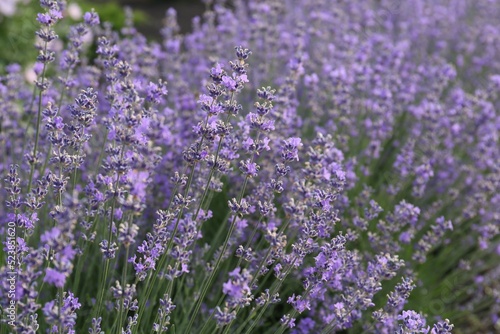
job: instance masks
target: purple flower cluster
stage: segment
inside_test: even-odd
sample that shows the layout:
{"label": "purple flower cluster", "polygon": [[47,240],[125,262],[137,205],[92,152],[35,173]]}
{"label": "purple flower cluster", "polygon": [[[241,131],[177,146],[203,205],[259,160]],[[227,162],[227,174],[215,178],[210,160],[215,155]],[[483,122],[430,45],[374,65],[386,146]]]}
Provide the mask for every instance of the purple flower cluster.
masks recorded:
{"label": "purple flower cluster", "polygon": [[[192,33],[181,34],[173,8],[167,11],[160,42],[149,41],[134,28],[130,11],[121,32],[101,20],[95,11],[84,13],[82,22],[64,26],[65,0],[40,0],[42,11],[34,18],[39,26],[36,63],[27,69],[13,63],[0,71],[0,172],[5,180],[0,190],[0,233],[4,236],[0,258],[1,331],[25,333],[144,333],[148,332],[253,333],[261,330],[277,333],[451,333],[454,328],[473,333],[494,333],[500,331],[500,243],[500,75],[499,4],[465,0],[451,7],[446,0],[402,2],[380,1],[276,0],[209,0],[203,15],[194,19]],[[32,83],[23,74],[32,67],[36,78]]]}

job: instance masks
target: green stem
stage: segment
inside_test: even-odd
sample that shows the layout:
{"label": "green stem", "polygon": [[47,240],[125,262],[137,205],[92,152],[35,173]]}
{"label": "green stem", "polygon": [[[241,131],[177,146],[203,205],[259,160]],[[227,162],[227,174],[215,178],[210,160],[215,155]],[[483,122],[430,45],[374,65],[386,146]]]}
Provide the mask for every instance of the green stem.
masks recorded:
{"label": "green stem", "polygon": [[[31,114],[33,107],[36,95],[37,85],[36,87],[36,83],[33,88],[32,96],[29,107],[28,108],[28,112],[30,112],[30,114],[27,120],[26,126],[24,130],[24,133],[27,134],[33,117]],[[27,140],[27,136],[23,137],[22,151],[24,153]]]}
{"label": "green stem", "polygon": [[[218,143],[217,149],[215,155],[214,166],[211,168],[204,191],[202,196],[200,200],[193,219],[196,220],[203,203],[208,193],[211,180],[215,172],[216,165],[222,145],[223,140],[225,136],[221,136]],[[175,235],[178,229],[178,225],[183,214],[183,209],[181,209],[177,218],[174,230],[168,244],[166,249],[161,258],[158,268],[163,268],[166,264],[167,257],[170,250],[172,248]],[[187,197],[194,175],[196,165],[193,165],[190,176],[189,175],[188,185],[185,192],[184,197]],[[173,289],[173,283],[174,285],[173,278],[167,285],[167,291],[171,292]],[[231,114],[228,114],[225,120],[226,125],[229,120]],[[142,315],[141,308],[139,308],[139,315],[138,322]],[[202,145],[204,138],[203,136],[199,144],[199,148]],[[152,288],[150,288],[146,295],[148,296],[151,292]],[[208,116],[206,117],[205,124],[208,122]],[[231,96],[231,102],[234,96],[234,92]],[[153,279],[153,283],[156,281],[156,275]],[[153,287],[155,284],[151,284]],[[143,299],[147,301],[147,298]]]}
{"label": "green stem", "polygon": [[[117,194],[120,174],[118,171],[117,174],[114,186],[113,197],[111,208],[109,225],[108,232],[108,236],[107,241],[108,253],[111,246],[113,238],[113,226],[114,212],[117,200]],[[106,257],[105,263],[105,267],[103,277],[101,281],[100,287],[100,291],[97,304],[96,311],[96,317],[98,317],[101,311],[103,300],[107,285],[106,283],[107,281],[110,264],[110,259]],[[121,149],[120,158],[122,159],[124,155],[125,148],[125,144],[123,144]]]}
{"label": "green stem", "polygon": [[[271,246],[267,252],[265,256],[262,259],[249,285],[251,287],[253,286],[257,279],[260,271],[268,260],[272,250],[273,250]],[[281,225],[278,231],[278,235],[279,234],[285,230],[288,225],[290,221],[288,219],[287,222]],[[227,325],[225,330],[223,334],[227,334],[232,326],[236,318],[235,318]],[[258,223],[255,228],[251,238],[249,239],[247,243],[246,248],[248,248],[249,244],[257,230],[258,226]],[[236,315],[237,317],[239,310],[240,312],[241,307],[242,306],[238,305],[235,311],[236,311]],[[241,264],[242,260],[240,257],[237,267]],[[262,215],[259,223],[262,221],[263,217]]]}
{"label": "green stem", "polygon": [[[92,243],[86,239],[85,243],[84,248],[81,255],[79,256],[76,270],[75,275],[75,283],[74,285],[75,289],[78,289],[81,276],[81,271],[82,273],[83,266],[86,262],[86,259],[89,253],[88,250],[88,246],[89,248]],[[94,215],[90,235],[95,231],[96,227],[98,224],[98,217]]]}
{"label": "green stem", "polygon": [[[36,131],[35,136],[35,141],[32,155],[34,160],[30,167],[30,174],[28,182],[28,195],[31,191],[36,161],[36,157],[38,149],[41,118],[43,87],[45,80],[45,75],[47,64],[44,62],[43,66],[41,78],[41,86],[39,94],[38,108],[37,115]],[[46,41],[44,44],[44,53],[46,53],[48,44]]]}
{"label": "green stem", "polygon": [[[292,270],[295,263],[298,258],[295,256],[292,262],[287,269],[283,278],[273,283],[273,285],[270,290],[270,299],[278,291],[285,280]],[[270,300],[267,300],[256,318],[250,327],[245,333],[248,334],[252,333],[252,331],[258,323],[263,315],[267,309],[268,305],[269,307]],[[242,328],[241,325],[238,331],[239,333]],[[252,317],[248,317],[249,319]]]}
{"label": "green stem", "polygon": [[[147,278],[146,287],[146,292],[144,296],[141,300],[139,306],[137,322],[139,324],[135,327],[138,330],[140,323],[145,307],[145,305],[153,289],[156,284],[157,275],[151,272]],[[181,209],[178,215],[174,229],[170,237],[166,248],[159,261],[158,269],[163,268],[165,265],[168,257],[168,253],[172,246],[175,235],[177,232],[180,219],[183,213],[183,209]],[[187,185],[184,194],[185,198],[189,192],[190,187],[193,179],[196,165],[193,165],[189,176]]]}
{"label": "green stem", "polygon": [[[287,327],[286,325],[282,323],[277,331],[275,331],[275,334],[283,334]],[[308,296],[312,289],[312,286],[310,286],[303,294],[302,299],[305,300],[309,297]],[[296,317],[299,313],[296,309],[293,309],[291,313],[290,312],[290,317],[291,319]]]}
{"label": "green stem", "polygon": [[[117,318],[118,320],[118,325],[116,331],[117,334],[120,334],[124,319],[122,318],[125,316],[124,307],[124,296],[122,295],[121,301],[121,305],[119,310],[119,314]],[[126,286],[126,281],[128,265],[128,260],[130,248],[128,244],[126,247],[125,262],[122,274],[122,280],[121,284],[123,290]]]}
{"label": "green stem", "polygon": [[[227,234],[223,244],[222,249],[217,259],[213,269],[208,279],[204,283],[201,294],[198,298],[195,304],[194,311],[192,315],[188,324],[187,331],[185,331],[189,333],[194,323],[194,321],[199,311],[202,302],[209,288],[217,273],[220,264],[229,244],[229,240],[234,231],[236,224],[236,219],[237,215],[235,214],[233,217],[229,231]],[[249,176],[247,175],[244,181],[243,186],[238,196],[237,203],[240,204],[244,194],[246,186],[248,182]]]}
{"label": "green stem", "polygon": [[[205,322],[204,326],[201,328],[200,333],[201,334],[203,334],[204,333],[206,329],[208,329],[210,322],[214,316],[215,314],[216,308],[214,307],[211,312],[209,317]],[[223,294],[217,303],[217,305],[221,305],[225,298],[225,294],[224,296]]]}
{"label": "green stem", "polygon": [[58,298],[59,302],[58,313],[58,318],[59,322],[58,327],[58,332],[59,334],[63,334],[63,330],[64,330],[62,321],[61,312],[63,305],[63,289],[62,287],[58,289],[59,294]]}
{"label": "green stem", "polygon": [[[175,226],[166,248],[159,261],[158,269],[164,268],[168,259],[168,255],[173,245],[174,237],[177,232],[179,223],[184,211],[182,207],[177,217]],[[139,307],[139,312],[137,320],[138,325],[136,328],[138,329],[140,325],[140,321],[144,312],[145,304],[149,297],[153,288],[156,284],[157,275],[151,273],[146,284],[147,288],[145,296],[141,301]],[[215,168],[212,168],[202,197],[194,217],[195,220],[198,215],[204,199],[208,191],[210,182],[214,172]],[[192,167],[187,186],[184,193],[185,199],[188,195],[194,176],[196,166],[196,162]],[[219,141],[217,151],[215,157],[215,162],[216,162],[221,148],[223,137],[221,137]],[[167,288],[170,292],[173,288],[173,282],[168,284]],[[205,138],[203,135],[198,145],[200,149]],[[208,123],[209,115],[205,119],[205,125]],[[228,114],[225,123],[229,121],[230,114]],[[234,97],[234,93],[231,93],[231,102]],[[173,199],[175,194],[172,194],[171,200]],[[211,102],[214,104],[216,100],[215,99]],[[153,281],[150,285],[149,282],[152,279]]]}

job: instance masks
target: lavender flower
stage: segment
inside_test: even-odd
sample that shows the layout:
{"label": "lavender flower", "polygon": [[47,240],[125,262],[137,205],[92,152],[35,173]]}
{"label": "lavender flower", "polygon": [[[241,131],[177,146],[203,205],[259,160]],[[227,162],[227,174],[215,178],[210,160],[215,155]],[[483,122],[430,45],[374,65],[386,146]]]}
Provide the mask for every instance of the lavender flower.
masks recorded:
{"label": "lavender flower", "polygon": [[498,60],[499,4],[465,0],[450,7],[444,0],[393,3],[373,0],[332,3],[325,0],[308,1],[206,0],[206,12],[193,20],[190,33],[180,29],[175,9],[167,10],[159,41],[148,40],[134,25],[132,10],[126,9],[124,25],[119,32],[92,10],[69,24],[64,16],[70,13],[65,1],[41,0],[39,13],[31,19],[37,27],[34,64],[8,64],[0,68],[0,173],[5,181],[0,190],[0,232],[3,236],[0,300],[3,332],[137,333],[148,332],[252,333],[262,330],[278,333],[331,333],[351,331],[386,333],[451,333],[455,327],[466,332],[497,333],[500,308],[498,224],[499,218],[500,64]]}

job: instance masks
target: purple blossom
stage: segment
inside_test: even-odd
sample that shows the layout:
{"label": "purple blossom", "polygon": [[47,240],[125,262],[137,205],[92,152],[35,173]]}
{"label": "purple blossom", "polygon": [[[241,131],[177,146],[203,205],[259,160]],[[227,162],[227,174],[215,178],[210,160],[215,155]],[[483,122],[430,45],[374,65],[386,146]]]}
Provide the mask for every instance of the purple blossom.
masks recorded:
{"label": "purple blossom", "polygon": [[297,312],[301,313],[305,311],[306,310],[310,310],[310,305],[309,301],[305,300],[303,300],[302,296],[295,296],[295,294],[294,294],[288,298],[287,302],[292,305]]}
{"label": "purple blossom", "polygon": [[231,77],[226,75],[222,77],[222,82],[223,86],[227,88],[230,91],[235,91],[237,86],[237,82],[232,78]]}
{"label": "purple blossom", "polygon": [[294,160],[298,161],[299,159],[298,154],[298,150],[302,147],[302,143],[300,138],[295,137],[291,137],[283,142],[282,151],[281,156],[282,154],[282,159],[287,162],[294,161]]}
{"label": "purple blossom", "polygon": [[433,334],[448,334],[452,333],[452,329],[454,328],[454,325],[450,323],[448,319],[444,320],[446,321],[441,321],[435,324],[431,330],[430,333]]}
{"label": "purple blossom", "polygon": [[83,16],[83,18],[86,24],[90,25],[88,26],[93,26],[98,25],[100,24],[100,20],[98,14],[94,11],[93,10],[90,12],[86,12]]}
{"label": "purple blossom", "polygon": [[147,88],[146,87],[147,100],[151,102],[156,104],[160,103],[160,99],[164,96],[166,96],[168,92],[164,83],[160,81],[158,84],[153,83],[149,81]]}
{"label": "purple blossom", "polygon": [[63,18],[62,12],[59,9],[56,3],[54,1],[53,5],[48,6],[48,11],[44,13],[38,13],[37,16],[37,21],[43,25],[47,27],[49,27],[55,24],[55,23]]}
{"label": "purple blossom", "polygon": [[255,162],[251,162],[250,160],[245,160],[247,161],[241,161],[240,164],[240,169],[243,173],[244,174],[250,177],[256,177],[260,168]]}
{"label": "purple blossom", "polygon": [[249,293],[250,289],[248,285],[249,276],[248,272],[244,269],[240,274],[241,268],[237,268],[228,274],[230,279],[227,282],[223,284],[223,292],[234,299],[238,300],[244,297]]}
{"label": "purple blossom", "polygon": [[[35,65],[6,65],[0,72],[0,171],[6,180],[0,191],[0,231],[4,237],[5,263],[1,268],[0,306],[5,310],[15,302],[15,323],[3,323],[5,331],[26,333],[47,332],[164,332],[176,328],[188,332],[258,332],[325,333],[358,331],[384,333],[450,333],[454,327],[448,319],[429,326],[430,319],[442,319],[430,298],[410,297],[414,293],[446,299],[447,316],[465,331],[478,331],[472,319],[481,319],[481,330],[494,333],[498,326],[499,223],[500,64],[497,60],[500,6],[494,2],[463,1],[448,7],[442,0],[403,2],[393,9],[388,1],[344,1],[332,7],[327,1],[302,2],[256,1],[205,1],[207,11],[193,20],[190,32],[178,24],[176,10],[168,9],[159,40],[150,40],[139,33],[129,9],[120,32],[101,20],[95,10],[85,13],[81,22],[59,22],[68,10],[65,1],[39,0],[43,10],[32,19],[38,24]],[[76,321],[76,311],[91,318]]]}
{"label": "purple blossom", "polygon": [[401,315],[398,316],[398,320],[402,322],[401,326],[397,332],[398,333],[405,333],[409,332],[414,333],[428,333],[431,327],[426,326],[426,322],[424,317],[414,311],[403,311]]}
{"label": "purple blossom", "polygon": [[60,330],[65,332],[74,334],[76,332],[74,328],[76,324],[76,317],[77,319],[76,311],[82,306],[79,302],[77,297],[75,297],[73,293],[69,292],[67,295],[63,297],[63,305],[58,306],[55,301],[51,301],[45,304],[43,308],[43,313],[47,319],[52,325],[50,333],[58,333],[60,327]]}
{"label": "purple blossom", "polygon": [[221,64],[217,63],[214,67],[211,68],[210,72],[210,76],[215,83],[217,83],[217,84],[222,82],[225,76],[225,72],[222,67]]}
{"label": "purple blossom", "polygon": [[55,23],[55,21],[53,17],[48,13],[41,13],[37,14],[37,21],[44,25],[49,26]]}

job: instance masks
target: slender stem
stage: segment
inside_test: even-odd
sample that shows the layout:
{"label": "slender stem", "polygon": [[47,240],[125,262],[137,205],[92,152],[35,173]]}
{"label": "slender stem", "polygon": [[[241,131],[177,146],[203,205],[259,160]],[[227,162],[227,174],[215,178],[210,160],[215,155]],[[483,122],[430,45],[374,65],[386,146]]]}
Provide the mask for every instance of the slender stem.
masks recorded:
{"label": "slender stem", "polygon": [[[44,61],[41,78],[41,85],[39,95],[37,118],[35,138],[35,141],[32,156],[33,154],[33,162],[30,167],[30,174],[28,182],[28,195],[31,191],[32,183],[36,162],[36,158],[38,149],[40,129],[41,118],[42,100],[43,90],[43,86],[45,82],[45,74],[47,65]],[[48,42],[44,42],[44,54],[47,50]]]}
{"label": "slender stem", "polygon": [[[215,156],[214,164],[211,169],[209,174],[205,188],[202,196],[200,200],[193,219],[194,220],[198,219],[197,218],[204,200],[208,193],[211,180],[215,172],[217,160],[221,149],[224,136],[220,136]],[[160,259],[158,268],[163,268],[166,264],[169,252],[173,245],[174,238],[177,232],[179,223],[184,211],[183,207],[179,213],[177,217],[176,223],[168,244],[165,251]],[[191,168],[191,173],[188,180],[188,184],[184,193],[184,197],[188,196],[190,187],[194,177],[194,173],[196,165],[195,163]],[[148,297],[151,292],[157,277],[156,274],[153,280],[153,284],[149,285],[152,286],[147,290],[146,297]],[[173,291],[173,277],[172,280],[168,282],[167,287],[167,291]],[[143,308],[139,307],[139,311],[138,324],[143,312]],[[228,114],[225,120],[226,125],[229,120],[231,114]],[[199,148],[201,148],[204,138],[203,136],[199,143]],[[208,115],[205,120],[205,124],[208,124]],[[231,102],[234,97],[234,92],[231,95]],[[143,304],[147,299],[148,298],[143,298]],[[175,265],[177,266],[177,262]]]}
{"label": "slender stem", "polygon": [[62,287],[58,289],[59,298],[58,299],[59,303],[58,312],[58,318],[59,322],[58,327],[58,332],[59,334],[63,334],[63,329],[64,331],[62,319],[61,312],[63,305],[63,289]]}
{"label": "slender stem", "polygon": [[[184,208],[181,208],[177,217],[175,226],[166,248],[159,261],[158,269],[164,268],[166,264],[170,250],[173,246],[174,238],[177,232],[180,220],[184,212]],[[137,320],[138,325],[136,328],[138,329],[140,324],[140,320],[143,314],[146,301],[147,301],[156,282],[157,276],[151,273],[146,284],[147,288],[145,296],[141,301],[139,308],[139,312]],[[219,140],[219,141],[215,157],[214,165],[211,169],[205,189],[193,219],[196,220],[204,200],[204,199],[208,192],[210,183],[214,173],[217,160],[222,146],[223,135]],[[192,167],[187,186],[184,193],[184,197],[187,197],[194,177],[194,173],[196,166],[196,162]],[[173,278],[167,287],[168,292],[173,290]],[[201,148],[205,137],[202,136],[197,148]],[[209,116],[208,113],[205,119],[205,126],[208,124]],[[231,114],[228,114],[225,121],[226,125],[229,120]],[[234,97],[234,92],[231,93],[230,101],[232,101]],[[212,99],[212,105],[215,103],[216,99]],[[152,284],[148,284],[151,279],[153,280]]]}
{"label": "slender stem", "polygon": [[[266,254],[261,261],[261,262],[258,267],[256,273],[252,279],[251,283],[249,285],[250,289],[251,288],[257,279],[258,275],[258,274],[266,262],[268,257],[270,254],[272,250],[272,246],[271,248],[270,246]],[[234,321],[234,318],[226,327],[224,334],[228,333]],[[238,305],[235,311],[237,315],[241,308],[241,307],[242,306]]]}
{"label": "slender stem", "polygon": [[[204,326],[201,328],[200,333],[201,334],[203,334],[204,333],[206,329],[210,329],[208,327],[212,318],[213,318],[215,314],[216,308],[213,308],[208,319],[205,322]],[[223,294],[217,303],[217,305],[219,305],[223,302],[225,298],[225,294]]]}
{"label": "slender stem", "polygon": [[[107,240],[108,242],[107,247],[108,247],[107,251],[109,252],[111,246],[113,234],[113,225],[114,213],[117,200],[117,194],[120,174],[117,170],[117,174],[114,186],[113,197],[111,208],[109,225],[108,232],[108,236]],[[110,264],[110,258],[106,257],[103,278],[100,285],[100,293],[98,299],[96,310],[96,318],[100,315],[103,299],[106,290],[107,284],[106,285]],[[120,158],[122,159],[124,155],[125,148],[125,144],[123,144],[121,149]]]}
{"label": "slender stem", "polygon": [[[240,203],[241,205],[241,199],[243,198],[249,178],[248,174],[243,182],[243,186],[241,190],[237,200],[239,205]],[[256,232],[257,228],[258,227],[256,227],[253,232],[251,238],[247,241],[246,248],[248,248],[250,243],[252,240]],[[224,332],[222,333],[227,333],[231,327],[232,322],[233,324],[234,318],[226,327],[225,331],[221,328],[220,330]],[[257,155],[257,153],[253,153],[251,159],[250,159],[253,164],[255,158]],[[239,267],[242,261],[242,258],[240,258],[236,267]],[[260,137],[261,132],[258,132],[256,141],[258,141]],[[214,314],[213,310],[210,316],[210,318],[206,321],[209,322]],[[231,225],[231,226],[235,223],[236,216],[235,216]],[[221,257],[224,254],[225,250],[223,247],[224,251],[221,253]],[[240,307],[238,304],[237,311],[236,310],[237,313]],[[261,221],[263,217],[262,216],[260,220],[259,218],[259,222]],[[219,306],[219,302],[215,305]],[[254,284],[252,283],[249,285],[251,286]]]}
{"label": "slender stem", "polygon": [[[302,296],[302,299],[305,300],[308,298],[309,294],[311,291],[313,286],[312,285],[306,289]],[[282,323],[277,331],[275,331],[275,334],[281,334],[286,330],[287,326],[283,323]],[[296,317],[299,313],[296,309],[293,309],[291,313],[290,314],[290,319],[292,319]]]}
{"label": "slender stem", "polygon": [[[49,146],[49,147],[47,151],[47,155],[44,162],[43,166],[41,170],[40,175],[44,175],[49,161],[52,154],[52,144],[50,141]],[[57,112],[58,114],[61,109],[64,95],[64,86],[61,91],[57,105]],[[69,76],[70,72],[69,68],[67,74],[66,72],[66,77],[65,82],[66,82]]]}
{"label": "slender stem", "polygon": [[213,241],[211,247],[204,257],[205,261],[209,261],[210,258],[212,258],[217,249],[216,245],[222,244],[218,241],[220,241],[222,234],[225,229],[226,223],[229,219],[230,215],[230,212],[228,212],[222,221],[222,222],[219,227],[215,236],[214,235]]}
{"label": "slender stem", "polygon": [[[140,321],[142,317],[145,307],[145,305],[153,289],[156,285],[156,280],[158,276],[152,272],[151,272],[148,277],[146,284],[146,292],[140,302],[139,306],[137,322],[138,324],[136,327],[137,331],[139,329]],[[177,232],[180,219],[183,213],[183,208],[179,212],[174,229],[170,237],[166,248],[159,261],[159,264],[157,268],[163,268],[165,265],[168,257],[168,253],[173,244],[174,237]],[[187,185],[184,193],[186,197],[189,192],[190,187],[193,179],[196,165],[193,165],[189,176]]]}
{"label": "slender stem", "polygon": [[[78,289],[81,273],[84,263],[86,263],[86,257],[88,256],[89,252],[87,252],[88,248],[93,243],[88,240],[86,240],[84,245],[83,248],[82,253],[78,259],[78,262],[75,274],[75,289]],[[96,214],[93,218],[90,235],[94,232],[99,222],[98,217]],[[84,240],[84,237],[79,239]],[[83,259],[81,257],[85,256]],[[87,219],[89,218],[87,215]]]}
{"label": "slender stem", "polygon": [[101,310],[103,299],[106,289],[107,284],[106,284],[110,263],[110,259],[107,258],[105,261],[105,265],[101,280],[99,281],[101,282],[100,287],[100,292],[98,297],[97,304],[95,310],[95,318],[99,317]]}
{"label": "slender stem", "polygon": [[[270,298],[277,292],[292,270],[294,265],[298,258],[299,257],[295,256],[292,262],[287,269],[283,278],[280,280],[274,282],[273,285],[270,290]],[[269,298],[266,302],[259,313],[257,317],[254,321],[250,327],[245,333],[248,334],[252,333],[252,331],[258,323],[265,312],[270,303],[270,299]],[[236,332],[240,332],[241,328]],[[249,320],[252,317],[248,317]]]}
{"label": "slender stem", "polygon": [[[126,249],[125,258],[125,262],[122,274],[122,279],[121,286],[123,290],[125,289],[126,285],[126,281],[128,265],[128,260],[130,247],[127,244]],[[122,293],[121,303],[119,311],[118,320],[118,325],[116,331],[117,334],[121,333],[121,330],[124,319],[122,318],[125,316],[124,307],[124,294]]]}
{"label": "slender stem", "polygon": [[105,148],[109,132],[109,128],[108,130],[107,128],[104,134],[104,139],[102,144],[101,147],[98,158],[97,159],[94,163],[94,165],[96,168],[94,172],[94,174],[97,174],[102,164],[102,161],[104,156]]}
{"label": "slender stem", "polygon": [[[32,121],[33,115],[31,115],[31,112],[33,108],[34,103],[36,96],[36,92],[37,88],[36,83],[33,88],[32,96],[28,109],[27,109],[30,114],[27,120],[26,127],[25,125],[24,133],[26,133],[27,135],[30,125],[30,124]],[[22,152],[24,152],[28,136],[24,136],[23,141],[22,148]]]}
{"label": "slender stem", "polygon": [[[227,234],[223,244],[222,249],[217,259],[213,269],[208,279],[204,283],[201,294],[198,298],[195,304],[194,311],[191,317],[188,325],[187,332],[190,332],[200,308],[203,300],[209,288],[213,281],[218,270],[220,264],[229,244],[229,240],[233,233],[236,225],[236,219],[237,215],[235,214],[233,217],[230,228]],[[249,178],[248,174],[245,178],[243,185],[237,200],[237,203],[240,204],[244,194],[246,186]]]}
{"label": "slender stem", "polygon": [[[214,165],[211,169],[209,174],[205,188],[202,196],[200,200],[196,211],[194,216],[194,220],[196,220],[205,198],[206,197],[210,187],[210,183],[215,172],[217,162],[220,151],[224,137],[222,135],[219,140],[215,156]],[[228,116],[225,123],[227,123],[229,116],[228,114]]]}
{"label": "slender stem", "polygon": [[[328,324],[321,332],[321,334],[328,334],[333,333],[335,324],[335,318],[328,323]],[[352,305],[346,313],[346,314],[350,314],[354,309],[354,305],[353,307]],[[350,303],[352,302],[352,298],[349,302]]]}
{"label": "slender stem", "polygon": [[[267,262],[272,250],[272,247],[270,247],[265,255],[262,259],[249,285],[251,288],[256,281],[258,277],[259,273],[264,266],[266,262]],[[258,229],[258,225],[263,221],[264,216],[261,216],[252,233],[252,234],[246,244],[245,248],[248,248],[252,241]],[[278,235],[282,232],[288,227],[290,220],[288,219],[286,223],[282,224],[278,230]],[[226,327],[224,334],[228,333],[234,322],[237,317],[235,317]],[[242,306],[238,305],[235,311],[237,316],[238,312],[239,312]],[[236,268],[240,266],[243,258],[239,258]],[[260,243],[255,249],[259,249]]]}
{"label": "slender stem", "polygon": [[[137,323],[136,329],[138,330],[140,325],[140,321],[142,317],[144,311],[145,305],[156,283],[157,275],[150,273],[148,276],[146,283],[146,292],[144,298],[142,298],[139,304]],[[160,258],[157,268],[163,268],[166,264],[168,254],[173,243],[173,240],[178,229],[178,225],[183,213],[183,209],[181,209],[177,218],[174,230],[171,235],[166,249]],[[196,161],[191,167],[190,176],[189,174],[187,185],[184,192],[184,197],[187,197],[194,177],[194,173],[196,168]],[[177,194],[179,187],[176,185],[171,195],[168,205],[167,211],[170,210],[171,205],[173,202],[173,200]],[[202,145],[204,140],[204,136],[202,136],[198,145],[198,150]],[[209,117],[207,113],[205,120],[205,127],[208,123]],[[215,98],[212,102],[212,106],[216,101]],[[150,282],[152,278],[153,282]]]}

